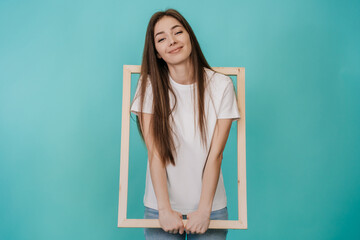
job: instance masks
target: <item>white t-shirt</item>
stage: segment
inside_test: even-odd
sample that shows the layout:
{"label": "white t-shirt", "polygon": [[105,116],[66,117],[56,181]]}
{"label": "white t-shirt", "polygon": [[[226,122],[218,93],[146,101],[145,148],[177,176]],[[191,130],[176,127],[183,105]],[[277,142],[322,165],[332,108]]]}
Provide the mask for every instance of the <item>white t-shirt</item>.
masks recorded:
{"label": "white t-shirt", "polygon": [[[200,199],[202,182],[202,174],[209,151],[212,137],[217,119],[231,119],[236,120],[240,118],[233,84],[231,79],[227,76],[205,68],[208,85],[205,91],[205,95],[204,100],[207,131],[207,144],[205,147],[201,142],[201,135],[199,129],[196,129],[194,122],[198,115],[194,110],[194,103],[197,107],[196,94],[196,88],[194,98],[194,90],[196,84],[183,85],[174,81],[169,74],[170,83],[176,95],[177,103],[175,110],[173,112],[173,119],[172,126],[176,134],[174,138],[177,154],[174,156],[175,160],[175,166],[169,163],[166,167],[167,177],[167,184],[171,208],[183,214],[187,214],[197,210]],[[149,165],[148,161],[146,177],[146,183],[144,199],[144,205],[154,209],[158,209],[156,197],[150,176]],[[226,207],[227,203],[223,179],[221,170],[219,180],[213,202],[212,211],[218,210]],[[152,104],[153,96],[150,82],[148,80],[148,86],[145,95],[144,105],[142,112],[147,113],[153,113]],[[139,87],[138,85],[132,105],[131,111],[135,113],[140,112],[140,98],[138,95]],[[171,93],[170,95],[170,107],[172,107],[175,101]]]}

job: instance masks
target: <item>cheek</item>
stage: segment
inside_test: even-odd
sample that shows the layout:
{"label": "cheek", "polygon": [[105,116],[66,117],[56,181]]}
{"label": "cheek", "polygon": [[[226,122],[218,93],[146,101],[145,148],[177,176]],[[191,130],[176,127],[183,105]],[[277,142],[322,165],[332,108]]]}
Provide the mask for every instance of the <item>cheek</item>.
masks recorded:
{"label": "cheek", "polygon": [[161,48],[160,48],[157,46],[155,46],[156,54],[157,57],[162,57],[162,52]]}
{"label": "cheek", "polygon": [[158,46],[155,46],[156,51],[161,55],[163,54],[164,50],[165,49],[161,46],[157,45]]}
{"label": "cheek", "polygon": [[192,46],[190,42],[189,43],[189,51],[192,52]]}
{"label": "cheek", "polygon": [[190,54],[192,51],[192,46],[190,41],[188,44],[188,53]]}
{"label": "cheek", "polygon": [[157,45],[155,45],[155,49],[158,54],[159,50],[159,49]]}
{"label": "cheek", "polygon": [[187,43],[189,51],[191,52],[192,48],[191,42],[189,36],[187,39]]}

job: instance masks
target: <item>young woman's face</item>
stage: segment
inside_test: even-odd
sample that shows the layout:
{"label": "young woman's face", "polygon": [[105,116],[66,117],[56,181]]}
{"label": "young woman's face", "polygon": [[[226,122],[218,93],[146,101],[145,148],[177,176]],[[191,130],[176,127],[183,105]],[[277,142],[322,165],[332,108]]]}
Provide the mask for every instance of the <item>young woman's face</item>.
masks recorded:
{"label": "young woman's face", "polygon": [[184,62],[189,60],[189,57],[192,50],[191,42],[190,41],[190,37],[188,33],[179,21],[172,17],[164,16],[156,23],[154,29],[154,33],[155,47],[157,51],[157,57],[162,59],[169,65],[176,65]]}

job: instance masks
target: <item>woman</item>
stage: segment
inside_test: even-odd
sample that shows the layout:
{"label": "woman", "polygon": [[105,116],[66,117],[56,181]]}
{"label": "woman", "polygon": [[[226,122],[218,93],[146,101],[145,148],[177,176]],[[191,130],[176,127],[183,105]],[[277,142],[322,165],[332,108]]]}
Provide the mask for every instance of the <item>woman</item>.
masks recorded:
{"label": "woman", "polygon": [[[227,230],[215,229],[208,229],[210,219],[227,219],[226,197],[221,170],[222,155],[228,136],[232,121],[240,118],[233,84],[229,77],[213,71],[207,62],[201,50],[198,42],[189,24],[181,14],[173,9],[154,13],[147,27],[140,78],[131,109],[137,116],[138,127],[148,150],[148,162],[144,200],[145,210],[145,218],[159,219],[161,229],[145,229],[145,239],[185,239],[186,234],[189,239],[226,239]],[[188,219],[186,226],[182,224],[182,219]]]}

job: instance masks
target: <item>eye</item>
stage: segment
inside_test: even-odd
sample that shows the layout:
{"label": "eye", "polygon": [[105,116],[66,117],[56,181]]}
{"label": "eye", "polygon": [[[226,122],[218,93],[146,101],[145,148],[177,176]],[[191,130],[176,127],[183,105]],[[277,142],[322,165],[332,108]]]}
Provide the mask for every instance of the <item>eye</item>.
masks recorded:
{"label": "eye", "polygon": [[160,42],[164,40],[164,38],[163,38],[159,40],[157,41]]}
{"label": "eye", "polygon": [[179,34],[183,32],[181,31],[180,31],[175,34]]}

